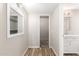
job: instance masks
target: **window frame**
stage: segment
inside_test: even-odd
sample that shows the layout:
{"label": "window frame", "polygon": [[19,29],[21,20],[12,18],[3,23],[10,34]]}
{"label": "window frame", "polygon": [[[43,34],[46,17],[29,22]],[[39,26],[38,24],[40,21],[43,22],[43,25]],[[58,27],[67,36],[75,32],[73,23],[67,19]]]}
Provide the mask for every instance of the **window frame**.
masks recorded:
{"label": "window frame", "polygon": [[[21,9],[14,5],[8,4],[7,5],[7,38],[10,38],[16,36],[25,34],[24,33],[24,16],[21,10]],[[22,16],[22,32],[19,32],[14,34],[10,34],[10,9],[12,9],[16,11],[16,12]],[[19,18],[18,21],[20,21]],[[19,25],[18,23],[17,27]]]}

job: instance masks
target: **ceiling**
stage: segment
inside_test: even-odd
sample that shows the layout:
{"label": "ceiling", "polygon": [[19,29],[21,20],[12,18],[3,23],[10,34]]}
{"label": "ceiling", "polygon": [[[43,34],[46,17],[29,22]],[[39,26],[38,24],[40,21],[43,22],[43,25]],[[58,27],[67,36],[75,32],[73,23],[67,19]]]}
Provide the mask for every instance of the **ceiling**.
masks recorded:
{"label": "ceiling", "polygon": [[76,3],[67,3],[65,4],[64,5],[64,10],[73,9],[79,9],[79,4],[78,3],[74,4]]}
{"label": "ceiling", "polygon": [[56,3],[42,3],[30,4],[29,3],[27,4],[28,3],[24,4],[24,5],[26,9],[29,13],[52,13],[55,8],[58,4]]}

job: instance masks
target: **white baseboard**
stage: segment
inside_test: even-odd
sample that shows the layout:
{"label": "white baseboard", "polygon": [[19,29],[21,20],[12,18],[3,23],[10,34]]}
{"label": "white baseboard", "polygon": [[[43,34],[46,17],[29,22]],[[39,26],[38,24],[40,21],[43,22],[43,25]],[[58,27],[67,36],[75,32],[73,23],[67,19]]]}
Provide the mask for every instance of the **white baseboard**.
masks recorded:
{"label": "white baseboard", "polygon": [[30,46],[27,48],[41,48],[38,46]]}

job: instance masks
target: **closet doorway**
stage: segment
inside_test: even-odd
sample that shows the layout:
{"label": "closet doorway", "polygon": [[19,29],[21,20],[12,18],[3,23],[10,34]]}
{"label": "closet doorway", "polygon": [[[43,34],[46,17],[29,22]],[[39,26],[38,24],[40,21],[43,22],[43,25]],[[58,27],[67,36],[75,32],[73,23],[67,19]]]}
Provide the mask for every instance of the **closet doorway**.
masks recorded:
{"label": "closet doorway", "polygon": [[40,16],[40,48],[49,48],[49,16]]}

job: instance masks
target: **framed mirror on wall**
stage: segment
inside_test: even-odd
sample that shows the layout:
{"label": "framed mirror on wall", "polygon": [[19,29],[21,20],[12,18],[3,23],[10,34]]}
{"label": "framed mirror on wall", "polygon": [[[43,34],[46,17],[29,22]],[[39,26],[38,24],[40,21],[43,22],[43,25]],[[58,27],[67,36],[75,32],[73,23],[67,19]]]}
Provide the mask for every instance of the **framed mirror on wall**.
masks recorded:
{"label": "framed mirror on wall", "polygon": [[21,10],[19,10],[21,9],[14,5],[7,4],[7,37],[9,38],[15,36],[24,34],[24,16]]}

